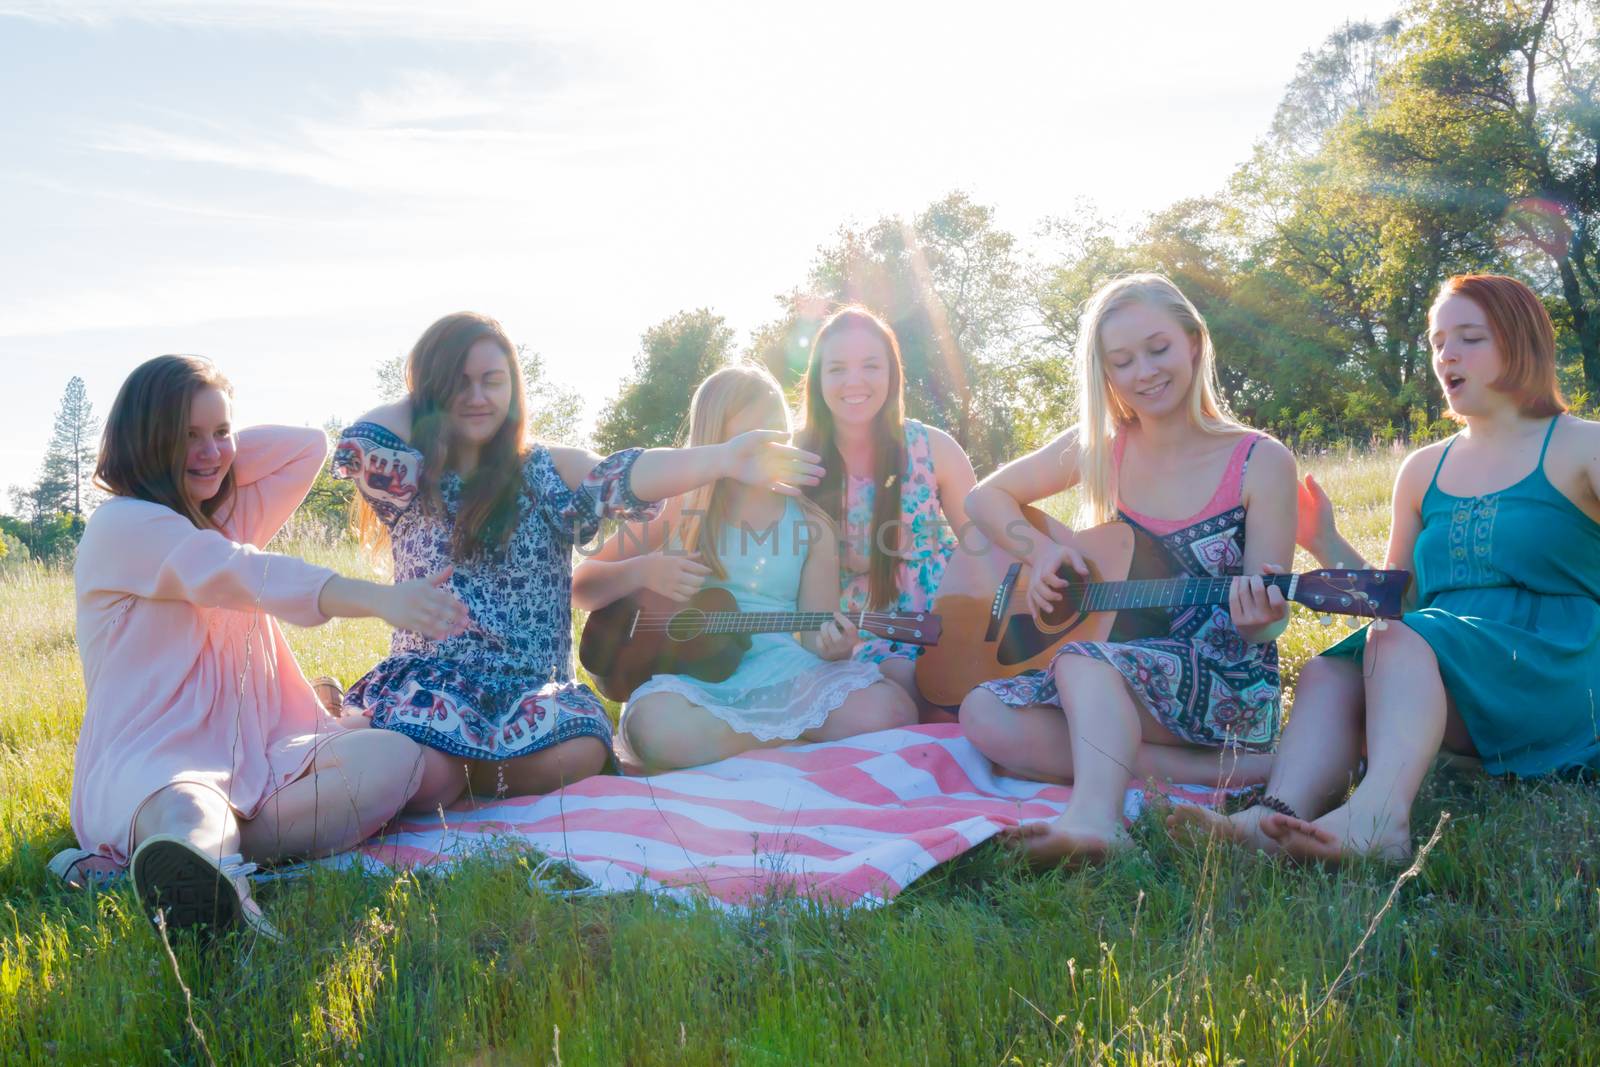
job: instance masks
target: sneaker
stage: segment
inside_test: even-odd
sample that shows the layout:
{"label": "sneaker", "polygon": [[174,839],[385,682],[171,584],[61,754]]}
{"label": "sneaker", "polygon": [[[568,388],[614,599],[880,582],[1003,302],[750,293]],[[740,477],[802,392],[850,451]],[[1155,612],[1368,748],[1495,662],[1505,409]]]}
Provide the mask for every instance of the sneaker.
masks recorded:
{"label": "sneaker", "polygon": [[246,877],[256,869],[255,864],[244,862],[240,854],[228,854],[218,859],[205,853],[188,841],[173,835],[159,834],[144,839],[135,850],[130,866],[136,892],[152,922],[160,920],[169,929],[204,927],[218,934],[240,925],[272,941],[282,941],[282,935],[269,924],[246,890]]}
{"label": "sneaker", "polygon": [[48,862],[47,869],[71,889],[78,890],[102,887],[120,880],[126,873],[126,868],[107,856],[79,848],[68,848],[60,851]]}

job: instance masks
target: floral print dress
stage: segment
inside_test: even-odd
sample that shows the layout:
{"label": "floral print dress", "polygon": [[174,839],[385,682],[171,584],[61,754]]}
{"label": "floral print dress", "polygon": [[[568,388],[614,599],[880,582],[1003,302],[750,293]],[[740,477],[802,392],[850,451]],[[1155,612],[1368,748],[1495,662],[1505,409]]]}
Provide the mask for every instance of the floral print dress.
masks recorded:
{"label": "floral print dress", "polygon": [[356,682],[345,695],[346,706],[369,714],[375,727],[395,730],[433,748],[465,758],[499,760],[530,755],[575,737],[590,736],[610,745],[611,727],[603,705],[588,687],[572,679],[571,557],[574,546],[594,539],[604,518],[653,519],[660,505],[641,502],[630,490],[630,472],[641,450],[628,449],[602,460],[575,489],[565,485],[547,449],[537,446],[525,460],[518,522],[502,555],[452,562],[449,543],[461,493],[460,477],[448,472],[441,481],[442,514],[433,514],[415,501],[423,455],[385,427],[362,421],[345,430],[335,452],[334,476],[351,480],[388,529],[392,545],[395,582],[423,578],[455,562],[449,588],[467,605],[472,621],[465,633],[437,642],[410,631],[395,631],[389,656]]}
{"label": "floral print dress", "polygon": [[[901,485],[900,550],[903,555],[896,572],[898,599],[882,610],[901,612],[930,611],[948,562],[957,547],[956,537],[942,509],[927,426],[909,418],[905,422],[906,467]],[[841,611],[848,615],[869,609],[870,555],[876,487],[872,478],[847,476],[841,557]],[[923,647],[873,637],[858,644],[852,657],[857,661],[876,664],[895,657],[913,659],[920,655]]]}
{"label": "floral print dress", "polygon": [[[1084,655],[1109,664],[1121,674],[1135,699],[1162,725],[1188,743],[1211,747],[1236,746],[1258,752],[1272,749],[1280,725],[1280,684],[1277,643],[1251,644],[1235,629],[1226,604],[1150,609],[1137,614],[1157,618],[1157,634],[1116,639],[1129,612],[1121,612],[1110,641],[1064,643],[1055,656]],[[1242,483],[1249,456],[1262,435],[1250,434],[1238,443],[1212,501],[1192,518],[1174,521],[1150,518],[1119,507],[1118,518],[1134,527],[1138,548],[1131,578],[1184,576],[1215,577],[1243,574],[1246,511],[1242,503]],[[1013,707],[1041,704],[1060,706],[1053,660],[1050,668],[983,683],[983,687]],[[1114,454],[1120,466],[1125,439],[1118,437]]]}

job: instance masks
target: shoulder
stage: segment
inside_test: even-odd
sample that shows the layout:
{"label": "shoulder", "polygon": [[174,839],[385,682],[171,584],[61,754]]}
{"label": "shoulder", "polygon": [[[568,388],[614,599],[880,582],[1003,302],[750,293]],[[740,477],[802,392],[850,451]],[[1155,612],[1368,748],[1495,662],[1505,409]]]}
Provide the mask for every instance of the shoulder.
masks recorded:
{"label": "shoulder", "polygon": [[1600,423],[1579,417],[1568,412],[1557,417],[1557,425],[1552,438],[1552,451],[1559,451],[1572,456],[1582,462],[1600,459]]}
{"label": "shoulder", "polygon": [[409,443],[412,424],[410,399],[402,400],[376,407],[358,419],[352,427],[366,425],[374,426],[399,439],[402,444]]}
{"label": "shoulder", "polygon": [[1454,436],[1425,446],[1412,452],[1404,459],[1396,476],[1395,495],[1396,500],[1408,500],[1420,508],[1421,500]]}
{"label": "shoulder", "polygon": [[588,449],[560,446],[535,445],[530,454],[527,468],[530,472],[544,467],[553,471],[569,489],[578,486],[603,458]]}
{"label": "shoulder", "polygon": [[176,525],[192,531],[196,528],[187,517],[162,504],[127,496],[113,496],[98,506],[86,522],[79,549],[94,551],[100,544],[109,549],[126,545],[128,538],[138,536],[141,531]]}
{"label": "shoulder", "polygon": [[399,452],[421,453],[410,445],[406,438],[381,422],[364,417],[345,428],[340,435],[337,449],[346,450],[353,446],[365,451],[375,448]]}
{"label": "shoulder", "polygon": [[[966,457],[965,451],[957,440],[945,430],[924,424],[917,423],[921,433],[927,438],[929,450],[937,466],[947,461]],[[908,441],[910,438],[910,420],[908,420]]]}
{"label": "shoulder", "polygon": [[1272,436],[1252,431],[1247,439],[1253,441],[1248,451],[1248,465],[1246,469],[1246,481],[1261,479],[1272,481],[1281,479],[1294,480],[1297,472],[1297,462],[1291,450]]}

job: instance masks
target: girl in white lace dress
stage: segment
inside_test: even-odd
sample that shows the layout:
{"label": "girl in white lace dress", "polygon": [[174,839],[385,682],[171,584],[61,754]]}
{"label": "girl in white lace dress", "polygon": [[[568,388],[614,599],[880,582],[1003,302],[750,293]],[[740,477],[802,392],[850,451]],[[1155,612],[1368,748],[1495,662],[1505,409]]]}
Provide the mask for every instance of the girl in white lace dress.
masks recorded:
{"label": "girl in white lace dress", "polygon": [[[734,674],[718,683],[685,675],[658,675],[636,690],[621,719],[619,745],[625,757],[652,770],[699,765],[747,750],[797,740],[828,740],[916,722],[915,708],[904,690],[886,681],[877,665],[850,659],[856,630],[838,611],[838,544],[833,525],[810,503],[725,481],[672,501],[661,518],[618,534],[597,555],[581,563],[574,574],[574,603],[592,610],[646,587],[683,602],[706,584],[730,590],[742,612],[834,611],[834,617],[819,633],[756,635]],[[714,444],[753,429],[790,429],[779,385],[763,369],[731,366],[712,374],[696,391],[691,410],[691,446]]]}

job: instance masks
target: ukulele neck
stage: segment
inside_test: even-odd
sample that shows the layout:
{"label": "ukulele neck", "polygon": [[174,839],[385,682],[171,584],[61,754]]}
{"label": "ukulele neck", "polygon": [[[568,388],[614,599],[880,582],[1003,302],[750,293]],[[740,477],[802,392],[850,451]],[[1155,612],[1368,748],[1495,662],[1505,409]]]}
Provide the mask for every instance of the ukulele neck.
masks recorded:
{"label": "ukulele neck", "polygon": [[833,618],[833,612],[710,612],[705,617],[704,633],[786,633],[818,631]]}

